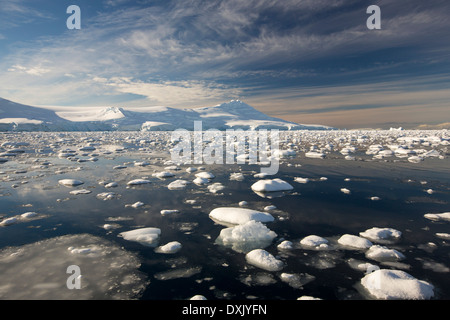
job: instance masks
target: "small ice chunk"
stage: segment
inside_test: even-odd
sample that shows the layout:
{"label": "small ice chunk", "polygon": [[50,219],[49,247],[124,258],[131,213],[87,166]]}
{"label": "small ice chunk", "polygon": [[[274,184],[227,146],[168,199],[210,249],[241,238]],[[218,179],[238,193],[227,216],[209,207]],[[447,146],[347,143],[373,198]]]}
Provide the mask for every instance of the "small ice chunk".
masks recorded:
{"label": "small ice chunk", "polygon": [[428,213],[424,215],[424,217],[430,220],[437,221],[450,221],[450,212],[446,212],[442,213]]}
{"label": "small ice chunk", "polygon": [[163,172],[154,173],[152,176],[162,179],[165,178],[167,178],[175,176],[176,175],[171,172],[165,171],[161,171]]}
{"label": "small ice chunk", "polygon": [[173,254],[179,251],[182,247],[181,243],[177,241],[173,241],[161,246],[160,246],[155,249],[155,252],[160,253],[169,254]]}
{"label": "small ice chunk", "polygon": [[230,176],[230,180],[241,181],[243,181],[245,179],[243,174],[241,173],[231,173]]}
{"label": "small ice chunk", "polygon": [[364,238],[353,235],[348,234],[344,234],[338,239],[338,243],[346,247],[348,247],[358,249],[367,249],[371,247],[372,243],[368,240]]}
{"label": "small ice chunk", "polygon": [[284,263],[280,260],[276,259],[272,254],[263,249],[254,249],[246,254],[245,258],[248,263],[256,267],[263,269],[267,271],[280,271],[284,267]]}
{"label": "small ice chunk", "polygon": [[227,228],[221,230],[220,234],[216,240],[216,243],[226,246],[230,246],[234,250],[240,252],[247,252],[254,249],[266,247],[271,244],[273,240],[277,235],[277,234],[269,229],[260,222],[251,220],[243,224]]}
{"label": "small ice chunk", "polygon": [[377,299],[390,300],[420,300],[429,299],[434,296],[434,286],[427,282],[422,280],[419,280],[407,273],[400,270],[396,270],[380,269],[366,275],[361,281],[362,286],[369,292],[369,294]]}
{"label": "small ice chunk", "polygon": [[22,218],[24,218],[26,219],[34,217],[38,215],[36,212],[27,212],[22,214],[19,216]]}
{"label": "small ice chunk", "polygon": [[282,272],[280,276],[281,280],[286,283],[290,286],[296,289],[300,289],[306,284],[316,279],[316,277],[312,275],[306,274],[298,274],[286,273]]}
{"label": "small ice chunk", "polygon": [[450,240],[450,234],[448,233],[436,233],[436,236],[439,238],[446,240]]}
{"label": "small ice chunk", "polygon": [[144,205],[144,203],[140,201],[138,201],[134,203],[129,205],[126,205],[127,208],[128,206],[136,209],[137,208],[138,208]]}
{"label": "small ice chunk", "polygon": [[293,243],[291,241],[285,240],[283,241],[279,244],[278,244],[277,248],[280,250],[289,250],[293,249]]}
{"label": "small ice chunk", "polygon": [[399,231],[395,229],[391,228],[384,228],[374,227],[367,230],[359,233],[360,236],[368,239],[374,242],[387,242],[387,243],[398,240],[401,236],[403,234]]}
{"label": "small ice chunk", "polygon": [[82,184],[85,182],[79,181],[81,180],[71,179],[63,179],[58,181],[59,184],[70,187],[77,186]]}
{"label": "small ice chunk", "polygon": [[118,235],[121,237],[126,240],[133,241],[140,243],[147,246],[152,246],[156,245],[157,242],[162,231],[158,228],[150,227],[146,227],[148,228],[143,228],[135,229],[130,231],[122,232]]}
{"label": "small ice chunk", "polygon": [[309,158],[317,158],[321,159],[325,158],[326,155],[323,153],[314,151],[310,151],[305,153],[305,156]]}
{"label": "small ice chunk", "polygon": [[173,181],[168,185],[168,189],[171,190],[181,190],[185,188],[190,182],[186,180],[182,180],[181,179]]}
{"label": "small ice chunk", "polygon": [[206,178],[198,177],[194,179],[193,182],[194,183],[197,185],[204,185],[210,183],[210,180]]}
{"label": "small ice chunk", "polygon": [[222,190],[225,189],[225,186],[219,182],[211,184],[207,187],[209,191],[209,192],[213,193],[217,193]]}
{"label": "small ice chunk", "polygon": [[310,235],[308,236],[303,238],[300,242],[300,244],[307,247],[316,248],[328,248],[328,240],[322,237],[315,235]]}
{"label": "small ice chunk", "polygon": [[138,185],[151,183],[152,182],[146,179],[135,179],[130,181],[126,184],[129,185]]}
{"label": "small ice chunk", "polygon": [[294,181],[300,183],[305,184],[309,182],[309,179],[308,178],[296,177],[295,176]]}
{"label": "small ice chunk", "polygon": [[299,300],[321,300],[323,299],[311,296],[303,295],[305,296],[302,296],[296,299]]}
{"label": "small ice chunk", "polygon": [[104,187],[107,188],[114,188],[118,186],[118,183],[116,182],[112,182],[105,184]]}
{"label": "small ice chunk", "polygon": [[345,188],[342,188],[339,190],[345,194],[351,194],[351,191],[349,189]]}
{"label": "small ice chunk", "polygon": [[378,201],[381,199],[377,196],[373,196],[369,199],[371,200],[374,201]]}
{"label": "small ice chunk", "polygon": [[233,225],[239,224],[243,224],[251,220],[262,222],[270,222],[274,221],[274,217],[271,214],[250,209],[245,208],[233,207],[221,207],[212,210],[209,215],[210,218],[220,223],[220,222]]}
{"label": "small ice chunk", "polygon": [[292,185],[281,179],[277,178],[273,179],[270,179],[260,180],[255,183],[251,186],[251,189],[256,192],[269,192],[286,191],[291,190],[293,189]]}
{"label": "small ice chunk", "polygon": [[210,172],[202,171],[204,172],[200,172],[194,175],[198,178],[208,179],[212,179],[215,178],[214,174],[213,174]]}
{"label": "small ice chunk", "polygon": [[186,169],[186,172],[190,173],[198,171],[196,170],[198,169],[194,167],[190,167]]}
{"label": "small ice chunk", "polygon": [[0,223],[0,226],[8,226],[14,224],[18,222],[18,219],[14,217],[9,217],[11,218],[7,218],[3,219]]}
{"label": "small ice chunk", "polygon": [[81,189],[77,190],[73,190],[69,192],[69,193],[73,195],[85,194],[89,194],[93,191],[85,189],[84,189]]}
{"label": "small ice chunk", "polygon": [[117,195],[116,193],[112,192],[104,192],[96,195],[97,198],[103,200],[110,200],[116,197]]}
{"label": "small ice chunk", "polygon": [[240,207],[244,207],[248,205],[248,202],[246,201],[241,201],[238,203]]}
{"label": "small ice chunk", "polygon": [[189,300],[207,300],[205,296],[201,295],[196,295],[192,296]]}
{"label": "small ice chunk", "polygon": [[165,210],[161,210],[160,213],[162,215],[168,215],[176,213],[179,213],[179,210],[173,209],[167,209]]}
{"label": "small ice chunk", "polygon": [[384,246],[376,245],[372,245],[365,254],[367,258],[380,262],[391,261],[397,261],[405,259],[405,256],[400,252],[394,249],[390,249]]}
{"label": "small ice chunk", "polygon": [[270,206],[266,206],[264,207],[264,211],[271,211],[276,209],[278,208],[274,205],[268,205]]}

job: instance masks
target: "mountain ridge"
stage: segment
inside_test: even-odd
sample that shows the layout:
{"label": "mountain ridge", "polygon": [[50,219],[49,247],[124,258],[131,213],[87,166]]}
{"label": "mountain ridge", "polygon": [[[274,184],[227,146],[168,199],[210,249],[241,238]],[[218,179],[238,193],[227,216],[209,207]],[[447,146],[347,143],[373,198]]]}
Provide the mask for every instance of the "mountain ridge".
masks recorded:
{"label": "mountain ridge", "polygon": [[178,109],[167,107],[150,107],[143,111],[136,111],[128,110],[122,107],[114,107],[82,109],[84,111],[66,112],[57,112],[40,107],[32,107],[0,98],[0,131],[161,131],[168,131],[180,129],[194,130],[194,121],[202,121],[202,130],[213,129],[223,130],[232,129],[256,130],[261,129],[297,130],[326,130],[334,128],[318,125],[304,125],[272,117],[260,112],[249,105],[239,100],[234,100],[214,106],[189,109]]}

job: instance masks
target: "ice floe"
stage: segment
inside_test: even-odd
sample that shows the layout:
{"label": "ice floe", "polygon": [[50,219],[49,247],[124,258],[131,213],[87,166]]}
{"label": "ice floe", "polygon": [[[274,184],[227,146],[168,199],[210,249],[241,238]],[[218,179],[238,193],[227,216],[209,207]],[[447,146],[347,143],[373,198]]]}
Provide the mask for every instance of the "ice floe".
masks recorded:
{"label": "ice floe", "polygon": [[428,213],[424,215],[424,217],[430,220],[435,221],[450,221],[450,212],[446,212],[442,213]]}
{"label": "ice floe", "polygon": [[73,179],[62,179],[57,182],[60,184],[69,187],[77,186],[83,184],[84,182],[79,180]]}
{"label": "ice floe", "polygon": [[418,300],[431,299],[434,295],[434,286],[427,282],[422,280],[419,280],[407,273],[400,270],[396,270],[380,269],[368,274],[361,279],[361,284],[373,298],[385,300]]}
{"label": "ice floe", "polygon": [[273,240],[277,235],[276,233],[272,231],[260,222],[251,220],[243,224],[240,224],[236,226],[227,228],[221,230],[220,234],[216,240],[218,244],[229,247],[238,252],[247,252],[259,248],[264,248],[271,244]]}
{"label": "ice floe", "polygon": [[347,248],[362,249],[367,249],[371,247],[372,243],[367,239],[353,235],[348,234],[344,234],[338,239],[338,243],[342,245]]}
{"label": "ice floe", "polygon": [[219,223],[231,225],[243,224],[247,222],[252,220],[262,222],[270,222],[274,221],[274,217],[268,213],[245,208],[233,207],[220,207],[212,210],[209,215],[210,218]]}
{"label": "ice floe", "polygon": [[385,228],[373,227],[363,232],[358,233],[360,236],[368,239],[373,242],[384,243],[391,243],[396,241],[400,239],[402,235],[402,232],[392,228]]}
{"label": "ice floe", "polygon": [[310,235],[308,236],[303,238],[300,242],[301,245],[308,248],[321,249],[325,249],[329,248],[328,240],[322,237],[315,235]]}
{"label": "ice floe", "polygon": [[130,186],[145,184],[151,183],[151,181],[146,179],[135,179],[130,181],[126,184]]}
{"label": "ice floe", "polygon": [[293,186],[281,179],[277,178],[273,179],[268,179],[260,180],[254,183],[251,187],[252,190],[256,192],[271,192],[284,191],[288,191],[293,189]]}
{"label": "ice floe", "polygon": [[[139,298],[148,284],[146,276],[138,270],[140,262],[136,255],[121,248],[117,245],[104,239],[87,234],[80,234],[76,235],[68,235],[44,240],[18,247],[8,247],[0,251],[0,282],[2,286],[0,293],[0,299],[39,299],[51,300],[96,299],[132,299]],[[80,283],[80,290],[69,290],[67,286],[70,274],[65,272],[71,264],[79,266],[81,274]]]}
{"label": "ice floe", "polygon": [[397,261],[405,259],[405,257],[402,253],[395,249],[390,249],[384,246],[378,245],[373,245],[367,250],[365,254],[367,258],[380,262],[391,261]]}
{"label": "ice floe", "polygon": [[143,245],[150,246],[156,246],[160,236],[161,232],[162,231],[158,228],[151,227],[147,227],[145,228],[141,228],[128,231],[119,233],[119,236],[126,240],[133,241],[137,242]]}
{"label": "ice floe", "polygon": [[160,246],[155,249],[155,252],[160,253],[169,254],[173,254],[181,250],[182,246],[180,242],[176,241],[173,241],[161,246]]}
{"label": "ice floe", "polygon": [[267,271],[279,271],[283,269],[284,265],[283,261],[277,259],[271,254],[267,251],[263,249],[254,249],[246,254],[245,258],[248,263],[256,267],[263,269]]}

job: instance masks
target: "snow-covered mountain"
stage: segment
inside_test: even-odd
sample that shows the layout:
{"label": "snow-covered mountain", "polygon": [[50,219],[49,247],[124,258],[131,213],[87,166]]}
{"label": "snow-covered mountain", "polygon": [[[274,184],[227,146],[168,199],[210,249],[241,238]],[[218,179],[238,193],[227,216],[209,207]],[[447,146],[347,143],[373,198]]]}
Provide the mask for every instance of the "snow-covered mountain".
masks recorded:
{"label": "snow-covered mountain", "polygon": [[192,109],[177,109],[165,107],[146,108],[144,112],[133,111],[115,107],[101,108],[81,108],[77,111],[67,112],[56,112],[47,109],[23,105],[0,98],[0,131],[105,131],[114,130],[133,131],[174,130],[180,128],[194,130],[194,121],[201,121],[203,130],[214,128],[219,130],[230,129],[250,129],[309,130],[326,130],[332,128],[319,125],[303,125],[271,117],[256,110],[242,101],[235,100],[215,106]]}

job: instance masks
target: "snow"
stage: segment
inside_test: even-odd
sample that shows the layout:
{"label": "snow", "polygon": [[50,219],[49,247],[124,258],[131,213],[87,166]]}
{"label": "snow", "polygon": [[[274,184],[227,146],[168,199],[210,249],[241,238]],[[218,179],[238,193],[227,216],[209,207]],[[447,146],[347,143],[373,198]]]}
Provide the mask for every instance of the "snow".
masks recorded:
{"label": "snow", "polygon": [[267,271],[279,271],[284,268],[284,263],[280,260],[276,259],[272,254],[263,249],[254,249],[246,254],[245,258],[248,263],[256,267],[263,269]]}
{"label": "snow", "polygon": [[58,181],[59,184],[69,187],[77,186],[83,184],[84,182],[79,180],[73,179],[63,179]]}
{"label": "snow", "polygon": [[186,187],[190,182],[186,180],[179,179],[174,181],[173,181],[168,185],[168,189],[171,190],[181,190],[186,188]]}
{"label": "snow", "polygon": [[238,252],[247,252],[254,249],[266,247],[271,244],[273,240],[277,235],[277,234],[269,229],[260,222],[252,220],[247,222],[233,227],[222,229],[216,241],[219,245],[227,246]]}
{"label": "snow", "polygon": [[122,232],[118,235],[121,237],[126,240],[130,241],[134,241],[146,246],[155,246],[159,239],[160,233],[161,235],[161,230],[158,228],[150,227],[146,227],[148,228],[143,228],[135,229],[130,231]]}
{"label": "snow", "polygon": [[294,248],[292,242],[287,240],[282,241],[279,245],[278,243],[277,247],[280,250],[290,250]]}
{"label": "snow", "polygon": [[450,221],[450,212],[446,212],[442,213],[428,213],[424,215],[424,217],[430,220],[437,221]]}
{"label": "snow", "polygon": [[215,178],[214,174],[213,174],[210,172],[209,172],[204,171],[200,172],[194,175],[198,178],[207,179],[211,179]]}
{"label": "snow", "polygon": [[268,192],[285,191],[292,190],[293,186],[281,179],[277,178],[273,179],[268,179],[260,180],[255,183],[251,186],[251,189],[256,192]]}
{"label": "snow", "polygon": [[416,278],[405,272],[400,270],[395,270],[379,269],[367,275],[361,279],[362,286],[367,290],[370,295],[376,299],[389,300],[420,300],[429,299],[434,296],[434,286],[425,281],[416,279]]}
{"label": "snow", "polygon": [[69,193],[73,195],[88,194],[92,193],[92,191],[91,190],[83,189],[79,189],[77,190],[73,190],[69,192]]}
{"label": "snow", "polygon": [[338,239],[338,243],[344,246],[349,248],[362,249],[367,249],[371,247],[372,243],[368,240],[364,238],[353,235],[348,234],[344,234]]}
{"label": "snow", "polygon": [[243,224],[248,222],[252,220],[262,222],[270,222],[274,221],[274,217],[271,214],[250,209],[246,208],[234,207],[220,207],[212,210],[209,215],[210,218],[219,223],[232,225]]}
{"label": "snow", "polygon": [[164,209],[166,210],[162,210],[161,209],[160,214],[164,216],[165,215],[169,215],[177,213],[179,213],[179,210],[175,209]]}

